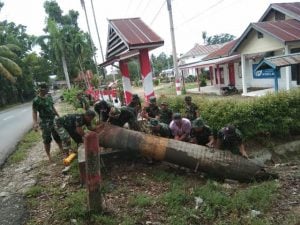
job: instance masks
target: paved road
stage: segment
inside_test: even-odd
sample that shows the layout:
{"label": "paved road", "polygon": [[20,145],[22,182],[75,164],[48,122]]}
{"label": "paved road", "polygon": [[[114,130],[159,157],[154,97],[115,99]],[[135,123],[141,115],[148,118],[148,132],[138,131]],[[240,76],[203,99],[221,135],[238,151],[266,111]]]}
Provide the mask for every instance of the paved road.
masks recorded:
{"label": "paved road", "polygon": [[3,111],[0,111],[0,166],[2,166],[8,156],[14,151],[15,147],[18,142],[23,136],[32,126],[32,117],[31,102],[27,103],[13,107]]}

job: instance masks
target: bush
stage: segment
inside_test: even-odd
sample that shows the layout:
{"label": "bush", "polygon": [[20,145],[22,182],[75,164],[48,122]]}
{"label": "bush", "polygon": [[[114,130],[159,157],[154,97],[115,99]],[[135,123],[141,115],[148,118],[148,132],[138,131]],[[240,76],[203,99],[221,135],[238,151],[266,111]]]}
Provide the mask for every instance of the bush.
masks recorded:
{"label": "bush", "polygon": [[157,79],[153,80],[153,82],[154,86],[158,86],[160,82],[160,80],[158,79]]}
{"label": "bush", "polygon": [[195,82],[195,79],[196,77],[192,75],[187,75],[189,76],[185,78],[185,82],[188,83]]}
{"label": "bush", "polygon": [[63,93],[63,97],[65,101],[71,104],[76,108],[78,100],[77,102],[77,94],[83,91],[77,87],[75,87],[64,91]]}
{"label": "bush", "polygon": [[[224,99],[220,100],[214,99],[208,100],[201,97],[193,97],[193,102],[199,106],[201,115],[210,127],[211,126],[214,130],[218,130],[225,125],[229,123],[235,124],[242,132],[246,139],[255,137],[258,135],[265,136],[269,135],[276,136],[285,136],[292,133],[296,134],[300,134],[300,89],[287,92],[281,92],[277,94],[270,94],[266,96],[255,99],[246,100],[242,102],[231,99],[225,100]],[[169,107],[175,112],[184,112],[184,102],[182,97],[175,97],[166,99],[169,103]]]}
{"label": "bush", "polygon": [[203,75],[200,79],[200,87],[202,87],[207,86],[207,82],[205,77]]}

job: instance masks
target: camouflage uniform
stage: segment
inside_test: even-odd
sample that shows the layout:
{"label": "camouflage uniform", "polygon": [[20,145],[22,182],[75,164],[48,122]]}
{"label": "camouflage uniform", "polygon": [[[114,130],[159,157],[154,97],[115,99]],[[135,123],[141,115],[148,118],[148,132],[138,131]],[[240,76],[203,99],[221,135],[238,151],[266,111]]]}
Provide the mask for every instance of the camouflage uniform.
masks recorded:
{"label": "camouflage uniform", "polygon": [[195,120],[197,117],[198,106],[196,104],[192,103],[190,105],[186,104],[185,107],[185,112],[186,116],[185,117],[191,121]]}
{"label": "camouflage uniform", "polygon": [[196,144],[200,145],[204,145],[204,146],[210,141],[209,138],[210,136],[214,136],[213,135],[212,129],[209,126],[205,125],[204,124],[203,129],[201,132],[195,132],[195,131],[193,128],[191,131],[191,137],[192,139],[196,139]]}
{"label": "camouflage uniform", "polygon": [[88,127],[92,125],[84,120],[84,114],[70,114],[59,118],[56,118],[54,122],[55,129],[61,138],[64,151],[70,150],[71,146],[71,138],[78,144],[83,142],[82,136],[77,133],[76,130],[77,127],[81,127],[85,125]]}
{"label": "camouflage uniform", "polygon": [[221,147],[219,147],[223,150],[228,150],[232,152],[234,154],[240,154],[239,146],[242,144],[242,135],[240,131],[236,127],[233,132],[229,133],[227,132],[228,128],[229,127],[225,127],[218,131],[218,137],[216,137],[220,140],[221,144]]}
{"label": "camouflage uniform", "polygon": [[110,117],[110,120],[109,120],[111,124],[122,127],[127,123],[129,124],[129,128],[135,130],[139,130],[139,125],[138,127],[137,119],[132,108],[125,106],[124,106],[119,109],[118,116],[116,117]]}
{"label": "camouflage uniform", "polygon": [[163,123],[159,123],[160,128],[158,132],[155,134],[159,134],[160,137],[170,138],[171,136],[171,132],[169,127],[168,124]]}
{"label": "camouflage uniform", "polygon": [[87,99],[83,96],[78,100],[78,107],[80,108],[84,108],[82,109],[88,110],[90,105]]}
{"label": "camouflage uniform", "polygon": [[172,122],[172,117],[173,113],[171,109],[168,108],[164,110],[160,109],[159,113],[158,116],[159,114],[159,119],[161,123],[170,124],[171,120]]}
{"label": "camouflage uniform", "polygon": [[98,102],[94,105],[94,109],[97,113],[99,116],[99,120],[103,122],[106,122],[107,121],[109,117],[109,113],[111,109],[113,106],[109,103],[103,100],[99,101],[101,102]]}
{"label": "camouflage uniform", "polygon": [[168,124],[162,123],[160,123],[157,119],[153,118],[151,118],[148,123],[148,125],[151,129],[151,133],[154,135],[162,137],[169,138],[171,137],[171,132],[169,127]]}
{"label": "camouflage uniform", "polygon": [[147,112],[149,117],[152,118],[154,118],[159,115],[159,107],[157,105],[153,105],[151,104],[147,107],[145,107],[145,111]]}
{"label": "camouflage uniform", "polygon": [[40,122],[40,126],[42,131],[42,136],[44,144],[50,144],[52,140],[52,136],[56,142],[60,144],[61,141],[58,134],[57,133],[54,128],[54,119],[56,115],[56,114],[53,107],[54,103],[52,98],[49,94],[44,97],[36,96],[33,100],[33,102],[32,106],[34,111],[39,113]]}

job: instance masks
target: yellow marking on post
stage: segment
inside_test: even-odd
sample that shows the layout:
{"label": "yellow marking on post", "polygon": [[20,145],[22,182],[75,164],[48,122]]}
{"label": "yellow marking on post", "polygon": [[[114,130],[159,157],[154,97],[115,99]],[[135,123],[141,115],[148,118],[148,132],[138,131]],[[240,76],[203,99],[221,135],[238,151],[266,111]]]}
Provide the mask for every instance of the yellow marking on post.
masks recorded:
{"label": "yellow marking on post", "polygon": [[140,144],[141,153],[145,156],[149,156],[157,160],[163,160],[165,157],[167,147],[169,139],[165,138],[157,137],[155,136],[145,135],[141,141]]}

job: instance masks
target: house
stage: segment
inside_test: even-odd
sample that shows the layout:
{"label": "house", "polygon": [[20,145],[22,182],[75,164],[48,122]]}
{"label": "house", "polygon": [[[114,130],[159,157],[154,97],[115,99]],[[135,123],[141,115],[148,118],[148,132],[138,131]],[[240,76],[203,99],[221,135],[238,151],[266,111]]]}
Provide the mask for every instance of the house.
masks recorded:
{"label": "house", "polygon": [[196,75],[200,74],[200,72],[197,68],[193,66],[195,63],[199,62],[206,56],[212,52],[215,51],[223,46],[222,44],[208,45],[203,45],[195,44],[195,46],[186,53],[179,58],[178,69],[179,67],[180,74],[186,77],[189,75],[197,76]]}
{"label": "house", "polygon": [[238,40],[234,40],[226,43],[222,45],[218,45],[218,48],[202,57],[201,60],[183,65],[182,64],[179,68],[182,70],[186,69],[190,70],[195,71],[196,74],[201,74],[202,69],[209,70],[209,74],[211,83],[211,85],[215,86],[218,88],[231,84],[236,86],[242,88],[242,83],[240,65],[240,55],[236,54],[230,55],[230,51],[232,47],[236,42]]}
{"label": "house", "polygon": [[230,54],[240,54],[241,58],[241,71],[243,95],[246,95],[249,88],[255,87],[264,88],[274,88],[276,85],[275,79],[279,88],[288,90],[293,87],[300,86],[300,60],[288,63],[278,69],[278,74],[274,68],[256,68],[260,62],[264,60],[265,58],[274,57],[278,60],[286,58],[288,55],[300,52],[300,2],[294,2],[292,3],[275,3],[270,5],[258,22],[250,24],[240,37],[235,43],[230,51]]}

